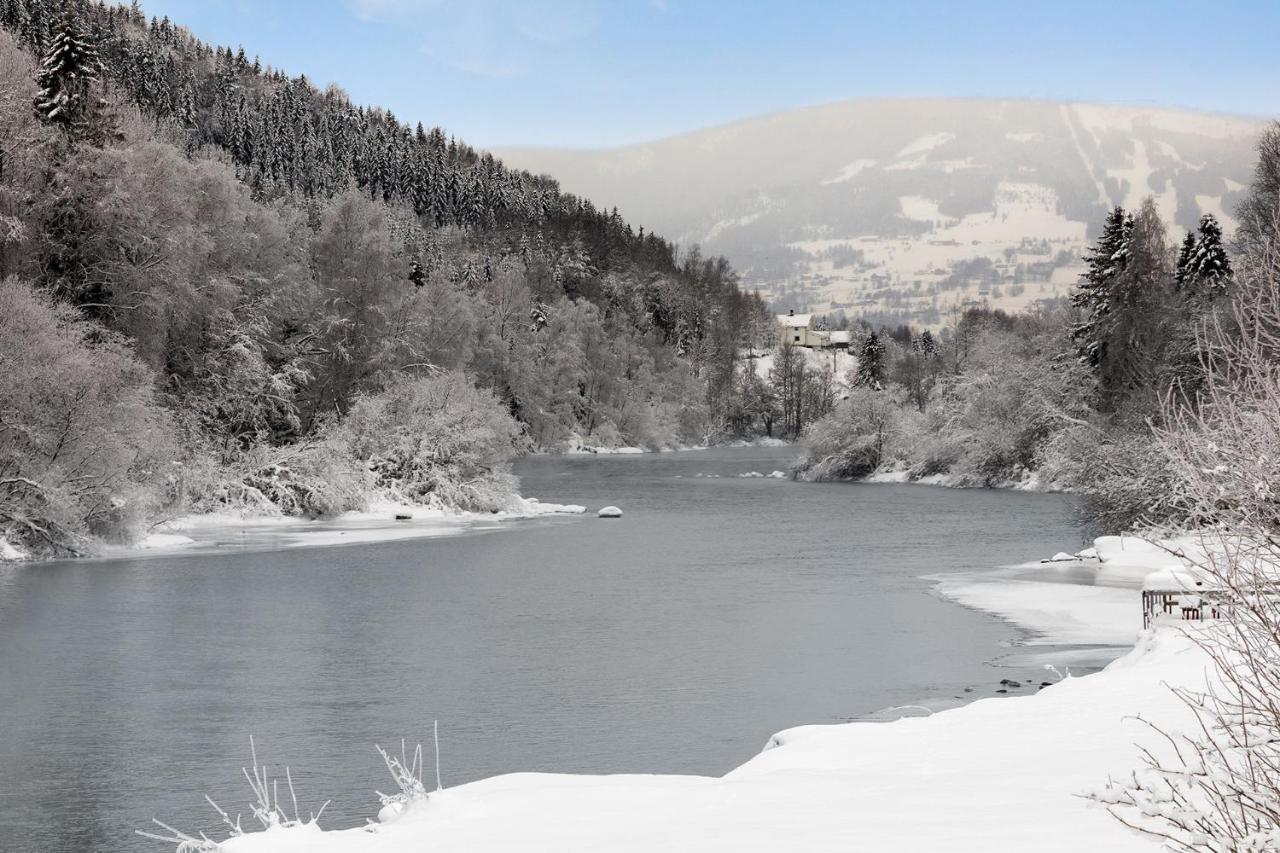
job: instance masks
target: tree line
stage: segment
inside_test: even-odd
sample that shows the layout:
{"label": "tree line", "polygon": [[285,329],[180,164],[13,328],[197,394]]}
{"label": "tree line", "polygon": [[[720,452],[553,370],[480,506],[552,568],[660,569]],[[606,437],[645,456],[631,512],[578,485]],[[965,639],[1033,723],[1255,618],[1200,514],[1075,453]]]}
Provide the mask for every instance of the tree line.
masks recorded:
{"label": "tree line", "polygon": [[[1239,303],[1243,294],[1255,293],[1275,270],[1266,264],[1277,238],[1277,200],[1280,196],[1280,124],[1261,137],[1255,178],[1238,213],[1238,231],[1229,242],[1215,217],[1207,213],[1175,248],[1152,198],[1134,210],[1112,209],[1084,260],[1084,272],[1069,300],[1013,314],[976,307],[957,309],[939,335],[907,328],[857,329],[853,346],[860,357],[834,404],[808,406],[809,420],[786,425],[805,439],[805,455],[796,470],[807,478],[855,478],[886,471],[954,484],[1065,488],[1078,493],[1084,515],[1098,528],[1114,531],[1186,520],[1189,502],[1159,437],[1174,409],[1183,419],[1196,412],[1214,377],[1231,373],[1229,342],[1248,334]],[[811,367],[783,383],[764,383],[762,393],[778,401],[806,382],[824,387],[832,378]]]}
{"label": "tree line", "polygon": [[[335,87],[324,91],[228,48],[207,45],[167,20],[147,20],[138,8],[71,0],[0,0],[0,277],[14,312],[0,345],[8,380],[0,391],[0,536],[34,550],[92,550],[101,539],[129,539],[169,513],[225,509],[318,514],[354,507],[386,490],[456,508],[497,509],[511,496],[506,464],[512,453],[582,444],[668,446],[712,440],[731,429],[739,351],[768,317],[758,296],[743,292],[728,262],[673,245],[565,192],[549,178],[513,170],[435,129],[411,128],[383,109],[355,106]],[[473,438],[483,454],[468,454],[456,437],[469,417],[499,439]],[[88,424],[133,423],[126,406],[147,413],[130,435]],[[36,360],[25,343],[36,330],[55,343]],[[41,397],[39,388],[83,389]]]}

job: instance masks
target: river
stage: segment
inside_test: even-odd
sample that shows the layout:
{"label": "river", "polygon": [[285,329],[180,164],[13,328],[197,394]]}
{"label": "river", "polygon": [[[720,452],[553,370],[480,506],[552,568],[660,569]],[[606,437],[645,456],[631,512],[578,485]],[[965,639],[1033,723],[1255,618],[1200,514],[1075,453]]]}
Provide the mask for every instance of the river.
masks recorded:
{"label": "river", "polygon": [[[792,452],[788,448],[739,448],[637,456],[537,457],[520,463],[524,494],[591,507],[591,514],[472,527],[460,535],[322,547],[283,547],[264,532],[224,537],[218,549],[120,559],[0,566],[0,849],[12,853],[101,853],[165,848],[131,835],[155,816],[188,830],[222,834],[204,793],[248,822],[248,788],[240,775],[254,735],[260,758],[280,772],[289,764],[304,815],[332,797],[323,825],[356,826],[377,812],[375,790],[392,786],[373,744],[430,743],[433,719],[440,721],[442,775],[446,786],[510,771],[723,773],[757,753],[772,732],[795,725],[892,715],[894,705],[944,706],[995,693],[1002,678],[1039,683],[1043,673],[1009,653],[1020,636],[1012,626],[938,598],[922,575],[992,568],[1080,547],[1080,536],[1062,496],[883,484],[807,484],[743,474],[783,469]],[[619,504],[623,519],[597,520],[594,509]]]}

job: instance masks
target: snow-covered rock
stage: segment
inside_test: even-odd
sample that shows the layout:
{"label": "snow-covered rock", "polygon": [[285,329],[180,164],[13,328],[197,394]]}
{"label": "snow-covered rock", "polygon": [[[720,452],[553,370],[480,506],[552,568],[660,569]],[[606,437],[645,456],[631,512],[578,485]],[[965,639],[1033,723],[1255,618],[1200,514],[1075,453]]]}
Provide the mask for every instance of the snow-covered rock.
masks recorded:
{"label": "snow-covered rock", "polygon": [[786,479],[790,477],[786,472],[779,470],[775,470],[768,474],[769,478],[780,479]]}
{"label": "snow-covered rock", "polygon": [[524,516],[531,517],[566,514],[582,514],[586,512],[586,507],[581,505],[561,504],[541,501],[536,498],[518,498]]}
{"label": "snow-covered rock", "polygon": [[597,517],[602,518],[621,518],[623,513],[621,509],[616,506],[611,505],[601,508],[597,513]]}

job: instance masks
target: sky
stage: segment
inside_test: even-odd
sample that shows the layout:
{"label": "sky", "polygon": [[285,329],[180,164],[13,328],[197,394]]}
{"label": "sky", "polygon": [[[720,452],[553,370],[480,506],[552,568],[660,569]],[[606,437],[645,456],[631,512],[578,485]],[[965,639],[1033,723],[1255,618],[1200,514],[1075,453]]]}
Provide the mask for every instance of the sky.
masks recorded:
{"label": "sky", "polygon": [[867,2],[712,0],[141,0],[147,14],[170,17],[210,43],[243,45],[248,53],[293,75],[304,73],[317,85],[338,84],[358,103],[388,107],[403,121],[438,126],[478,147],[537,146],[596,149],[636,143],[750,117],[849,98],[939,96],[1040,98],[1169,106],[1280,118],[1280,63],[1274,60],[1280,28],[1280,0],[1175,2],[1006,0]]}

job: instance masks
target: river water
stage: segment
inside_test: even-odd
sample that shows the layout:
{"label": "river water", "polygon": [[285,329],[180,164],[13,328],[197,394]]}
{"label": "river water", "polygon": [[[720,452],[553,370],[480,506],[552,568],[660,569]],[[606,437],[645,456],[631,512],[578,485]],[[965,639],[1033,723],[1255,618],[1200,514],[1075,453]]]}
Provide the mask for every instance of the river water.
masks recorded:
{"label": "river water", "polygon": [[[100,853],[166,848],[131,835],[154,815],[187,830],[222,834],[203,794],[247,818],[249,736],[274,774],[290,765],[303,814],[332,798],[321,823],[329,827],[358,825],[378,811],[374,790],[393,787],[372,745],[430,742],[433,719],[440,721],[442,776],[446,786],[510,771],[723,773],[757,753],[771,733],[790,726],[894,715],[887,708],[910,704],[940,707],[994,693],[1001,678],[1039,682],[1044,673],[1010,655],[1016,629],[936,597],[922,575],[992,568],[1080,547],[1080,535],[1061,496],[893,485],[800,483],[743,474],[783,469],[792,452],[786,448],[739,448],[666,454],[530,459],[520,464],[524,494],[591,507],[592,514],[473,528],[460,535],[314,548],[282,547],[266,533],[224,534],[220,550],[0,568],[0,849],[9,853]],[[593,511],[608,503],[623,507],[621,520],[597,520]]]}

